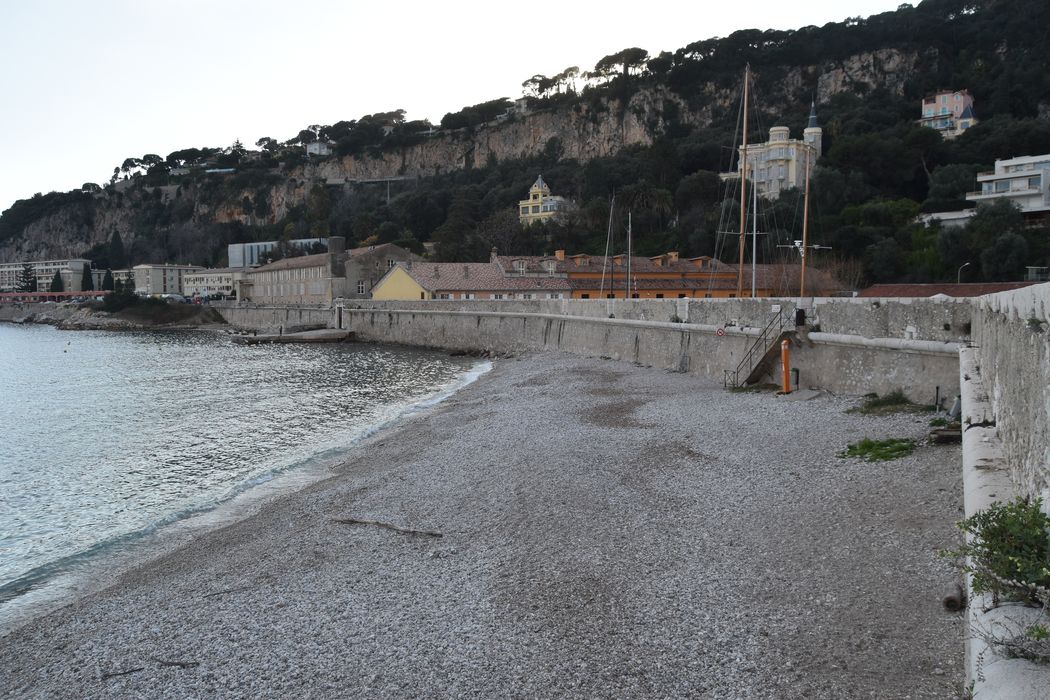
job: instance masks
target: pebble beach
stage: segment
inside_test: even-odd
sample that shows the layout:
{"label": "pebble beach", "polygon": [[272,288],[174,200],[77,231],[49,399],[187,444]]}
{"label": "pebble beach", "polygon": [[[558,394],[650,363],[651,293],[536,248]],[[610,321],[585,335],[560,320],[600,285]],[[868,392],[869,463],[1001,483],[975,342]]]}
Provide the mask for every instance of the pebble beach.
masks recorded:
{"label": "pebble beach", "polygon": [[943,611],[940,598],[960,577],[936,551],[957,545],[962,502],[960,447],[921,444],[910,457],[875,464],[837,455],[863,437],[925,437],[930,415],[907,413],[878,417],[845,413],[858,399],[826,395],[800,402],[768,393],[734,393],[695,377],[600,359],[539,353],[495,362],[495,369],[439,405],[364,441],[329,478],[266,503],[241,522],[200,535],[181,548],[121,574],[113,585],[29,622],[0,638],[0,697],[187,698],[390,697],[954,698],[963,688],[963,615]]}

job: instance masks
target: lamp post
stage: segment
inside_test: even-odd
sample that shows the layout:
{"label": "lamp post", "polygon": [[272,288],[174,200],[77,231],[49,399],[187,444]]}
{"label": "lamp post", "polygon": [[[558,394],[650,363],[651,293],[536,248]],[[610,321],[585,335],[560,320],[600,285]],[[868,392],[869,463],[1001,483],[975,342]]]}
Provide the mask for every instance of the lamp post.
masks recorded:
{"label": "lamp post", "polygon": [[959,267],[957,275],[957,283],[961,283],[961,274],[962,270],[971,264],[970,262],[965,263]]}

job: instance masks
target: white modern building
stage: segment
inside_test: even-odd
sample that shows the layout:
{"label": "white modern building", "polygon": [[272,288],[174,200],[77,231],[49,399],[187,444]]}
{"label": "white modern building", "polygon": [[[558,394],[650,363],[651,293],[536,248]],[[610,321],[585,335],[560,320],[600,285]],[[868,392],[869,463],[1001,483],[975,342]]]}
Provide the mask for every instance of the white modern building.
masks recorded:
{"label": "white modern building", "polygon": [[57,271],[62,278],[64,291],[81,291],[84,267],[90,267],[90,261],[86,259],[66,259],[62,260],[26,261],[7,263],[0,263],[0,292],[6,292],[17,291],[25,264],[31,265],[35,274],[38,291],[49,291],[54,276]]}
{"label": "white modern building", "polygon": [[[1050,154],[1035,156],[1025,156],[995,161],[994,170],[978,173],[976,180],[979,189],[966,194],[966,200],[978,205],[998,199],[1006,199],[1017,205],[1026,218],[1037,219],[1050,216]],[[938,221],[945,226],[963,226],[977,213],[975,208],[960,211],[935,213],[922,215],[919,219],[926,223]]]}
{"label": "white modern building", "polygon": [[[228,260],[230,268],[255,267],[261,264],[261,258],[262,254],[274,249],[278,246],[278,241],[266,241],[264,242],[256,242],[233,244],[228,245]],[[312,238],[308,239],[297,239],[289,241],[290,244],[306,249],[317,243],[327,245],[327,238]]]}
{"label": "white modern building", "polygon": [[245,279],[250,268],[229,268],[207,269],[200,270],[185,274],[182,281],[183,290],[182,294],[188,297],[219,297],[230,298],[235,296],[238,280]]}
{"label": "white modern building", "polygon": [[200,267],[185,265],[155,264],[144,264],[134,266],[135,282],[135,294],[150,296],[166,294],[183,294],[183,280],[186,275],[201,270]]}
{"label": "white modern building", "polygon": [[[812,104],[809,119],[801,140],[790,138],[790,129],[785,126],[773,126],[769,132],[769,139],[766,143],[750,144],[746,148],[747,180],[757,187],[759,195],[768,199],[777,199],[783,191],[793,188],[804,189],[807,169],[810,173],[822,152],[822,130],[818,123],[814,104]],[[741,174],[738,170],[731,173],[721,174],[723,180],[739,179]],[[740,146],[740,159],[745,157],[744,148]]]}

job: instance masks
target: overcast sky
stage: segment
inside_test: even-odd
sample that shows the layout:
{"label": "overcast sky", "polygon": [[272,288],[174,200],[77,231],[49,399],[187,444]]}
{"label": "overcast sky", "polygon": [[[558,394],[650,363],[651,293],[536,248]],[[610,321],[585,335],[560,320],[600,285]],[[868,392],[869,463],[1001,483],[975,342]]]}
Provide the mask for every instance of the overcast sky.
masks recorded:
{"label": "overcast sky", "polygon": [[896,9],[900,0],[877,0],[721,3],[693,1],[512,3],[458,0],[442,3],[316,0],[0,0],[0,210],[36,192],[69,190],[89,181],[103,183],[126,157],[169,153],[180,148],[229,145],[238,138],[248,146],[265,135],[285,141],[309,124],[325,124],[403,107],[407,118],[439,120],[447,112],[490,99],[521,96],[521,82],[536,73],[551,75],[573,65],[588,70],[603,56],[636,45],[653,54],[744,28],[796,28]]}

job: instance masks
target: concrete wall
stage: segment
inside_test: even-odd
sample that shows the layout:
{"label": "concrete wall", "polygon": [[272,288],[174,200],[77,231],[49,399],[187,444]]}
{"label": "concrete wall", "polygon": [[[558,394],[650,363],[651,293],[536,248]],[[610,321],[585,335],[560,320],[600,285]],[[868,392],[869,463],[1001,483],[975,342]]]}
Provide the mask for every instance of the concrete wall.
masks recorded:
{"label": "concrete wall", "polygon": [[[795,298],[771,299],[572,300],[497,301],[481,300],[428,301],[426,308],[448,311],[492,311],[555,314],[581,317],[626,319],[671,322],[679,319],[692,324],[763,328],[778,305],[782,313],[792,318],[799,300]],[[807,299],[802,304],[810,321],[819,325],[822,332],[873,338],[893,338],[961,342],[969,335],[972,308],[970,300],[831,298]],[[419,309],[419,301],[347,300],[346,305],[352,308]]]}
{"label": "concrete wall", "polygon": [[257,305],[238,303],[217,303],[212,305],[231,326],[242,329],[268,331],[282,328],[288,333],[298,328],[311,327],[336,328],[339,320],[339,311],[326,306],[291,306]]}
{"label": "concrete wall", "polygon": [[996,424],[1016,490],[1020,495],[1041,496],[1050,508],[1050,327],[1050,284],[1042,284],[979,298],[974,311],[973,340],[977,348],[979,371],[993,408]]}
{"label": "concrete wall", "polygon": [[[759,333],[758,328],[727,328],[724,337],[715,333],[720,326],[625,319],[509,311],[509,303],[499,304],[500,311],[437,310],[429,303],[423,308],[412,309],[374,308],[344,310],[344,324],[362,340],[420,345],[451,350],[482,350],[497,353],[515,353],[527,351],[558,351],[623,360],[723,381],[727,370],[734,370]],[[791,366],[800,369],[799,385],[803,387],[815,386],[842,394],[885,393],[902,388],[913,400],[931,403],[938,388],[942,396],[954,396],[958,391],[958,346],[950,343],[896,339],[867,339],[856,336],[815,333],[808,340],[794,343]],[[779,367],[768,378],[779,382]]]}

